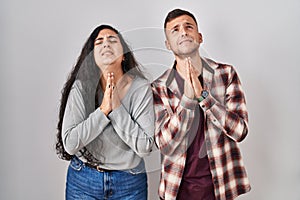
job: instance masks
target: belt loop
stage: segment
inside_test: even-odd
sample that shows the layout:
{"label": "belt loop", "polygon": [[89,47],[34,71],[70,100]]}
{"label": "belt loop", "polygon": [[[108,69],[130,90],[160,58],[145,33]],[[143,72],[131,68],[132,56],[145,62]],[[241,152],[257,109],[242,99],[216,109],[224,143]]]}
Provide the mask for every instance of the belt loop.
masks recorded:
{"label": "belt loop", "polygon": [[98,165],[94,165],[90,163],[87,162],[83,164],[88,167],[89,167],[98,171],[99,172],[104,172],[113,171],[115,170],[110,170],[102,168]]}
{"label": "belt loop", "polygon": [[101,167],[97,166],[96,165],[96,170],[100,172],[105,172]]}

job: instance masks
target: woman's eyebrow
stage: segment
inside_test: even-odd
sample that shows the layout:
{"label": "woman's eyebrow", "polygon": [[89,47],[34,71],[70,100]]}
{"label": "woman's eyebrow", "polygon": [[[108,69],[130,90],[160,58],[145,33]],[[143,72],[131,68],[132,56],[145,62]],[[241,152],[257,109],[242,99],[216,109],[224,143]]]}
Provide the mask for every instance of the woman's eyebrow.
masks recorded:
{"label": "woman's eyebrow", "polygon": [[[117,38],[115,39],[119,38],[114,35],[109,35],[108,38],[110,39],[114,38],[112,39]],[[100,38],[96,38],[95,41],[95,42],[99,40],[103,40],[105,38],[103,37],[98,37]]]}

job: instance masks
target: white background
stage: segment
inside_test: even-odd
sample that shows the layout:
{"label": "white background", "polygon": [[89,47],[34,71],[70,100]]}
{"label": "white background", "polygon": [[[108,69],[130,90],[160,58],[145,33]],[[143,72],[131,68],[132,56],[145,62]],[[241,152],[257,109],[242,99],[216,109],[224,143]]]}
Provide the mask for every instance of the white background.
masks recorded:
{"label": "white background", "polygon": [[[135,51],[139,60],[149,71],[153,78],[172,64],[172,55],[164,48],[163,22],[167,12],[177,7],[189,10],[196,15],[204,39],[203,48],[212,59],[234,65],[239,73],[246,95],[250,117],[250,133],[244,142],[240,144],[252,187],[251,192],[238,198],[244,200],[280,200],[284,199],[299,200],[300,178],[299,112],[300,92],[299,48],[300,44],[300,1],[294,0],[240,1],[236,0],[218,1],[193,0],[187,1],[180,0],[148,1],[137,0],[127,1],[101,1],[97,0],[80,1],[76,0],[50,1],[29,0],[25,1],[9,0],[2,0],[0,4],[0,74],[1,110],[0,141],[1,154],[0,177],[0,199],[7,200],[35,199],[52,200],[64,199],[65,179],[67,163],[58,159],[54,148],[60,93],[67,76],[75,62],[85,41],[96,26],[103,23],[111,24],[121,31],[133,50],[151,46],[149,51],[144,49]],[[149,200],[156,200],[158,176],[158,171],[149,173]]]}

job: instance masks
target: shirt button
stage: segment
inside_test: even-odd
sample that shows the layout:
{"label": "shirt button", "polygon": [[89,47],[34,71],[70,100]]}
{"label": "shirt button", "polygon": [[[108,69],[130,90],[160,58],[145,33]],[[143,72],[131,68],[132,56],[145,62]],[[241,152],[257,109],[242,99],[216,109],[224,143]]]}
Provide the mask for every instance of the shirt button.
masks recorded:
{"label": "shirt button", "polygon": [[214,184],[217,185],[218,183],[217,179],[215,177],[214,179]]}

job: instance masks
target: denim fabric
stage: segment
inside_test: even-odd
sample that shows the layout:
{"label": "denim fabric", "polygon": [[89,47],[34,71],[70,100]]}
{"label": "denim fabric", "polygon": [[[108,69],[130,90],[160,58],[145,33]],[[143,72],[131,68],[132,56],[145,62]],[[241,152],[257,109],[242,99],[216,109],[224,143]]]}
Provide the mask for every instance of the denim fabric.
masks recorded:
{"label": "denim fabric", "polygon": [[123,171],[99,172],[96,170],[85,165],[82,161],[75,157],[71,161],[69,166],[67,175],[66,192],[66,200],[147,200],[147,177],[146,173],[140,173],[134,174]]}

